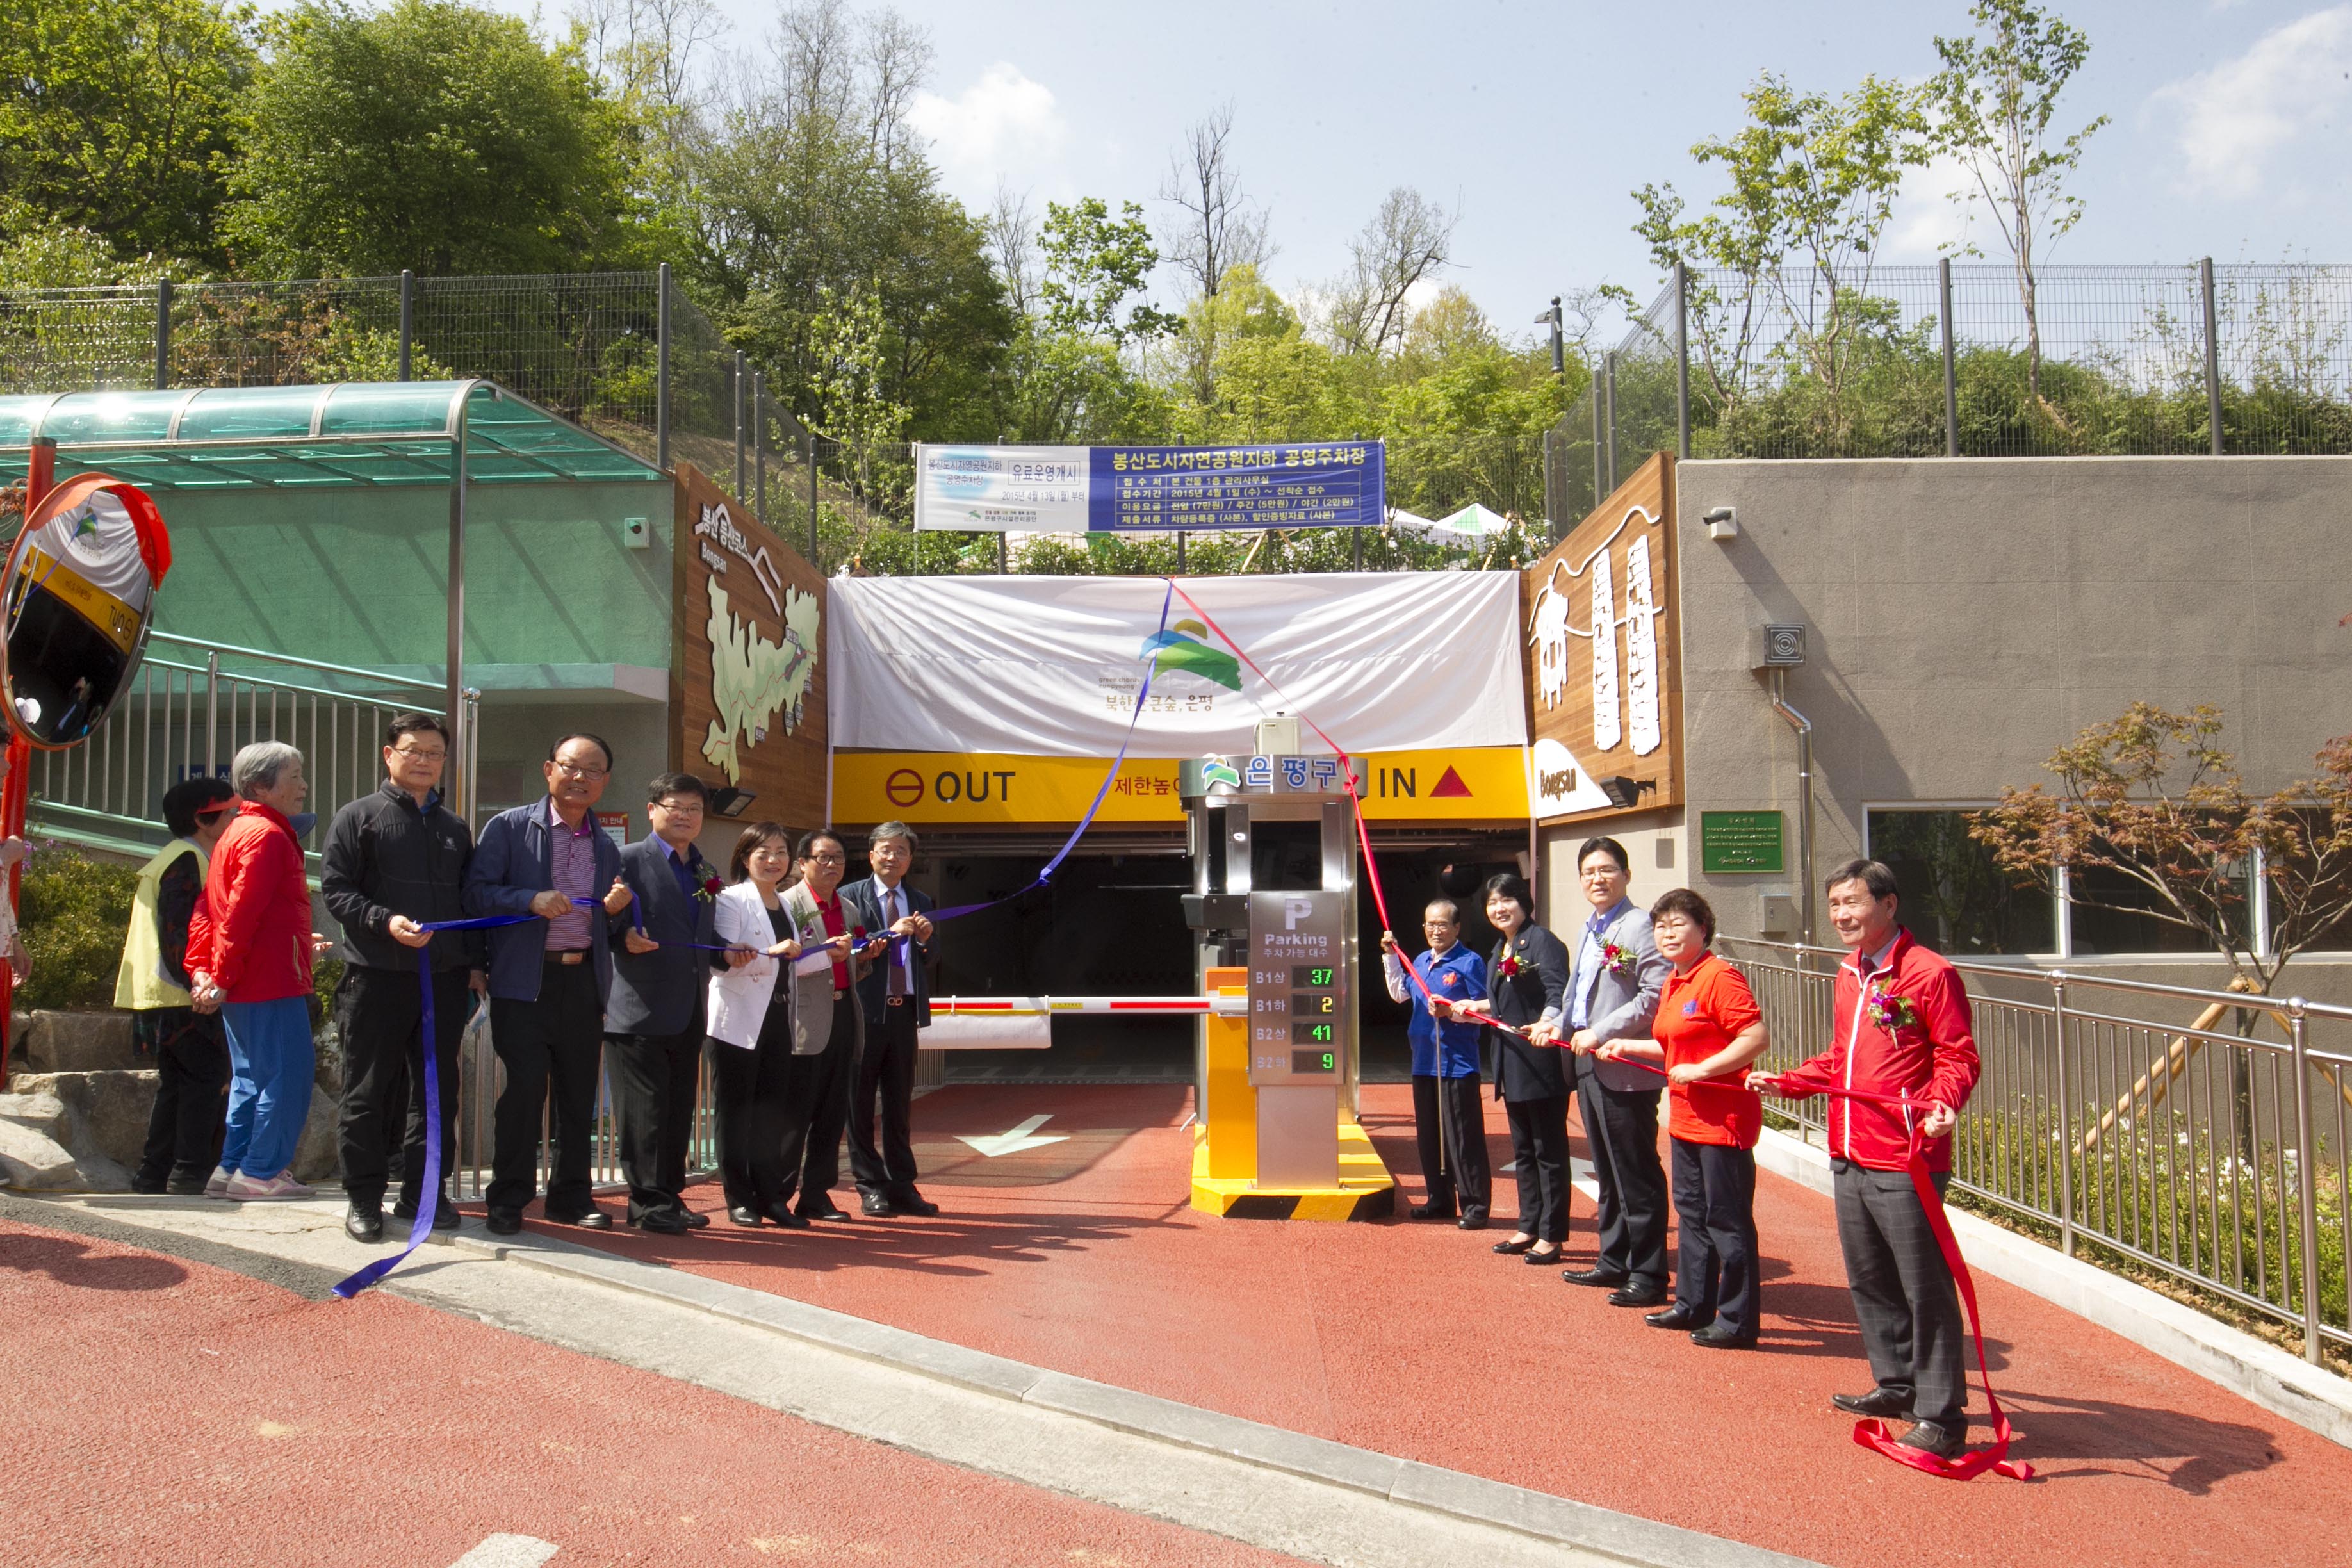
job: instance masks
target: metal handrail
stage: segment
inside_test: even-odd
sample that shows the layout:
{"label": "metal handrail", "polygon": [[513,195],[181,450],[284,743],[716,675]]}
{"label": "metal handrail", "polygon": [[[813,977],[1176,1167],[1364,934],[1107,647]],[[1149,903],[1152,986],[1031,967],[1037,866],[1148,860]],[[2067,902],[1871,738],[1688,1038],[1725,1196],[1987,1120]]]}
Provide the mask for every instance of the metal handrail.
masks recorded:
{"label": "metal handrail", "polygon": [[[336,674],[356,677],[379,686],[402,687],[443,695],[441,683],[390,675],[386,673],[220,642],[211,642],[155,630],[148,635],[150,642],[169,642],[207,652],[265,659]],[[352,693],[336,691],[326,695],[348,696]]]}

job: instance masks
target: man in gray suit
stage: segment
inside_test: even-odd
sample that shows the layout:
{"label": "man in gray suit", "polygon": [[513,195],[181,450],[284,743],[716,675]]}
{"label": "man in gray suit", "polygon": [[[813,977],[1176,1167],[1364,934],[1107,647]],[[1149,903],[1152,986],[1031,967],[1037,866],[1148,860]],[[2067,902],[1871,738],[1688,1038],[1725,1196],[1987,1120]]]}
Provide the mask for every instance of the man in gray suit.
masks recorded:
{"label": "man in gray suit", "polygon": [[646,811],[652,833],[621,851],[621,877],[634,894],[642,929],[628,929],[614,962],[614,980],[604,1021],[607,1068],[614,1100],[619,1156],[629,1184],[628,1221],[649,1232],[675,1234],[709,1224],[707,1216],[686,1206],[680,1198],[705,1028],[704,992],[714,963],[745,963],[751,955],[713,953],[715,901],[721,881],[694,843],[704,824],[707,795],[703,781],[688,773],[664,773],[650,784]]}
{"label": "man in gray suit", "polygon": [[[918,836],[905,823],[894,820],[877,826],[868,836],[871,878],[845,887],[841,897],[869,932],[902,934],[856,982],[866,1028],[853,1079],[849,1127],[852,1171],[867,1216],[935,1215],[940,1211],[915,1187],[918,1173],[910,1137],[910,1103],[919,1031],[930,1024],[928,965],[933,900],[902,881],[913,859]],[[877,1099],[880,1137],[877,1137]]]}
{"label": "man in gray suit", "polygon": [[1652,1308],[1667,1300],[1667,1186],[1657,1150],[1659,1099],[1664,1080],[1637,1066],[1595,1059],[1594,1047],[1618,1038],[1648,1038],[1669,964],[1656,950],[1648,916],[1626,897],[1630,868],[1624,847],[1611,837],[1587,839],[1578,854],[1579,884],[1593,910],[1575,942],[1567,1015],[1549,1030],[1567,1034],[1575,1057],[1577,1090],[1598,1189],[1598,1256],[1593,1268],[1562,1274],[1570,1282],[1610,1288],[1612,1305]]}

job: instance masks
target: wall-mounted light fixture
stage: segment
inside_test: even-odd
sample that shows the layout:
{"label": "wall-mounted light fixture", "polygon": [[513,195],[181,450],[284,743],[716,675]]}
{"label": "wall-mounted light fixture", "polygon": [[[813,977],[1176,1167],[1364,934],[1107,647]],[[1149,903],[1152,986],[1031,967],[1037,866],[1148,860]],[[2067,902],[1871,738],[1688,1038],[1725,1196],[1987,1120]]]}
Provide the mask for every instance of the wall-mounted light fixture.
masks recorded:
{"label": "wall-mounted light fixture", "polygon": [[1614,806],[1623,810],[1633,807],[1642,793],[1656,790],[1656,781],[1648,779],[1636,780],[1623,775],[1595,779],[1595,782]]}
{"label": "wall-mounted light fixture", "polygon": [[1712,541],[1724,542],[1738,538],[1739,533],[1735,507],[1723,506],[1709,510],[1702,516],[1709,537]]}

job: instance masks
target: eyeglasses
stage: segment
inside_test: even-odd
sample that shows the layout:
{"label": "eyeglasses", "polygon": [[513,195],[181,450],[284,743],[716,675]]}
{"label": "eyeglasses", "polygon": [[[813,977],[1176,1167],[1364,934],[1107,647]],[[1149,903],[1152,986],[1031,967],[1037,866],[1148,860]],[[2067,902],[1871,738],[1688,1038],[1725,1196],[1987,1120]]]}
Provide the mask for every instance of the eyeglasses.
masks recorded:
{"label": "eyeglasses", "polygon": [[585,780],[593,780],[607,776],[608,770],[581,765],[558,759],[550,764],[563,774]]}
{"label": "eyeglasses", "polygon": [[396,754],[415,761],[438,763],[446,762],[448,752],[445,750],[424,751],[409,747],[393,747],[392,751]]}
{"label": "eyeglasses", "polygon": [[807,857],[811,863],[821,865],[845,865],[845,857],[839,853],[815,853]]}
{"label": "eyeglasses", "polygon": [[683,802],[676,802],[666,800],[653,803],[653,807],[670,815],[688,816],[703,816],[705,811],[704,802],[690,799]]}

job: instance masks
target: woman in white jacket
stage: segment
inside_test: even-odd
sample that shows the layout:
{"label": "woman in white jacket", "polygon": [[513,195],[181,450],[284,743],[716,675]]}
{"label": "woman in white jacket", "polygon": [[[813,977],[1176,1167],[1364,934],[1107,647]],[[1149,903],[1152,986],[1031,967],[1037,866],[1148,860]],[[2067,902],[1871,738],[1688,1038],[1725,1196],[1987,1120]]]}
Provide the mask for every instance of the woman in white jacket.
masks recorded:
{"label": "woman in white jacket", "polygon": [[719,1170],[730,1218],[736,1226],[756,1227],[765,1219],[791,1228],[805,1228],[810,1222],[789,1208],[798,1173],[787,1170],[784,1157],[797,1073],[806,1075],[806,1063],[794,1063],[793,985],[781,981],[785,970],[826,970],[848,939],[809,943],[805,952],[784,894],[793,864],[789,831],[774,822],[760,822],[740,835],[730,858],[730,885],[718,896],[714,911],[715,936],[722,943],[751,947],[759,954],[748,963],[714,975],[709,999],[708,1027]]}

